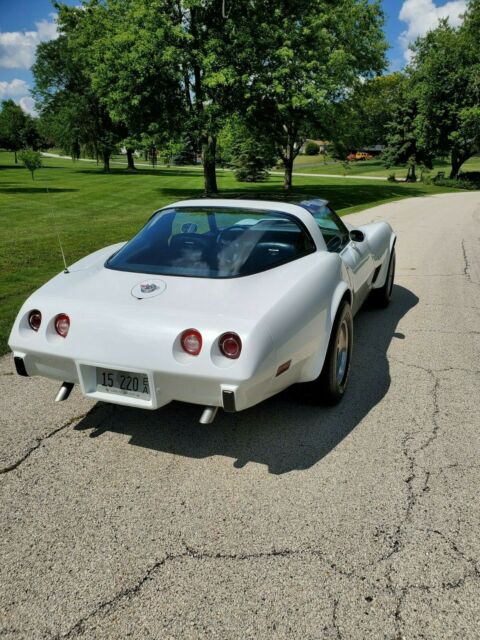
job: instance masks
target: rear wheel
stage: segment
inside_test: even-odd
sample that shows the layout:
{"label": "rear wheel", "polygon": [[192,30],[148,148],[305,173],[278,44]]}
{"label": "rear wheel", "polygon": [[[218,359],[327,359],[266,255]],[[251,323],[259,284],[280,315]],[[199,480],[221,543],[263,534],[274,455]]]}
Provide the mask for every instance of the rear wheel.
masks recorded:
{"label": "rear wheel", "polygon": [[347,386],[350,369],[353,344],[353,318],[350,305],[347,301],[343,301],[339,308],[332,331],[324,364],[321,374],[314,383],[320,396],[320,400],[325,404],[335,404],[340,401],[344,394]]}
{"label": "rear wheel", "polygon": [[394,282],[396,259],[395,248],[393,248],[391,255],[385,283],[381,288],[373,290],[371,295],[374,302],[378,307],[386,308],[389,304],[391,300]]}

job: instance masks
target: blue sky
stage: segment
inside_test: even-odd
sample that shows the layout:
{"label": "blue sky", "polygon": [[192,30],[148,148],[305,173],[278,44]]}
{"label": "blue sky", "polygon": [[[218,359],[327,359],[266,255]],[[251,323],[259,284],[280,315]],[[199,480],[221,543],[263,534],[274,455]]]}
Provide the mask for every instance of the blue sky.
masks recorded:
{"label": "blue sky", "polygon": [[[30,68],[34,58],[35,49],[38,43],[55,37],[56,31],[54,10],[49,0],[0,0],[0,100],[12,98],[27,111],[33,112],[33,101],[28,93],[33,83]],[[383,0],[382,4],[386,17],[385,33],[390,46],[388,57],[390,70],[402,69],[408,59],[408,43],[437,25],[439,18],[448,17],[453,24],[459,24],[461,14],[465,11],[467,0]],[[79,0],[63,0],[65,4],[79,4]]]}

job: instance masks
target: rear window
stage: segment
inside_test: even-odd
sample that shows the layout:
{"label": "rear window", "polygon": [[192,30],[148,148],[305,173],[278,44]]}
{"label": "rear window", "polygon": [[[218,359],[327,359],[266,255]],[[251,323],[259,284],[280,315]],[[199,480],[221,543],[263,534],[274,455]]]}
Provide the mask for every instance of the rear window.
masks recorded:
{"label": "rear window", "polygon": [[106,267],[118,270],[152,274],[214,278],[226,278],[248,275],[269,269],[314,252],[315,246],[308,232],[298,220],[286,214],[249,209],[212,207],[204,208],[181,207],[163,210],[155,214],[141,231],[106,263]]}

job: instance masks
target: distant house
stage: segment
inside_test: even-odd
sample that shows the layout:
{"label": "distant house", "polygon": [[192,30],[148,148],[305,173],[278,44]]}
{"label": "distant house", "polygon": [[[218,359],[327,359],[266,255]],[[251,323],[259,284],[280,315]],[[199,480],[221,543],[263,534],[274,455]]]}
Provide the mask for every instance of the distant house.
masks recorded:
{"label": "distant house", "polygon": [[307,139],[304,143],[300,149],[300,153],[305,153],[305,149],[307,144],[312,142],[318,145],[320,149],[320,153],[325,153],[328,145],[331,144],[327,141],[323,140]]}

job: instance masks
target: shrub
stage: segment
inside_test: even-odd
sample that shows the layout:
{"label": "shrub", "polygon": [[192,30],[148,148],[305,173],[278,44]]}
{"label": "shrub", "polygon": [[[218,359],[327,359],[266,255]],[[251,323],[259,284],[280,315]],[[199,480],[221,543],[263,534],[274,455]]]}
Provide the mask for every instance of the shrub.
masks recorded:
{"label": "shrub", "polygon": [[311,156],[319,155],[320,149],[319,145],[314,142],[311,141],[306,144],[305,149],[305,154]]}
{"label": "shrub", "polygon": [[475,190],[480,188],[480,172],[462,173],[455,179],[448,178],[444,176],[444,172],[439,172],[435,178],[433,178],[433,182],[435,185],[459,189],[470,190]]}
{"label": "shrub", "polygon": [[387,181],[392,182],[396,182],[396,176],[395,172],[392,172],[388,175],[387,180]]}
{"label": "shrub", "polygon": [[461,180],[465,180],[473,184],[475,188],[480,189],[480,171],[473,171],[471,172],[461,172],[458,177]]}
{"label": "shrub", "polygon": [[24,166],[30,171],[32,176],[32,180],[34,180],[34,171],[42,166],[40,153],[38,151],[34,151],[30,149],[22,150],[19,155],[19,159],[23,162]]}
{"label": "shrub", "polygon": [[425,184],[431,184],[432,181],[431,176],[431,170],[427,167],[421,163],[420,168],[420,181]]}

